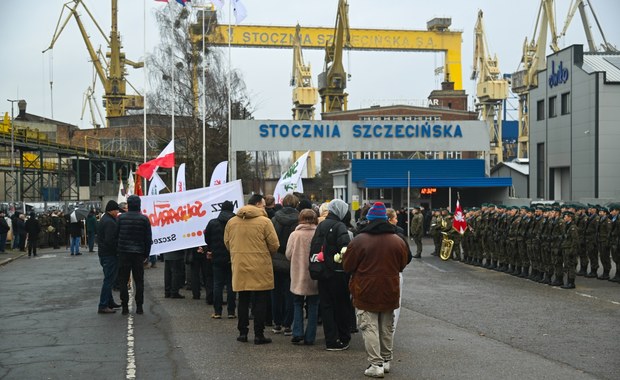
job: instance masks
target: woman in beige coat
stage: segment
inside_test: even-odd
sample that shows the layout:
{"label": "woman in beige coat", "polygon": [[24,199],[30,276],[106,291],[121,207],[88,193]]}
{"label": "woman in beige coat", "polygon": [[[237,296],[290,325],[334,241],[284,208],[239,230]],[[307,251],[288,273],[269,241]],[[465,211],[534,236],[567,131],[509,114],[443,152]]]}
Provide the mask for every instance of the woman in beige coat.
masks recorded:
{"label": "woman in beige coat", "polygon": [[[316,337],[319,298],[318,293],[318,281],[310,279],[309,268],[310,244],[315,232],[318,221],[316,214],[313,210],[305,209],[300,212],[298,225],[289,238],[286,249],[286,256],[291,262],[291,285],[290,290],[293,294],[294,298],[294,310],[293,331],[292,344],[298,344],[313,345]],[[308,319],[306,328],[304,333],[304,316],[303,312],[304,302],[306,302],[308,309]]]}

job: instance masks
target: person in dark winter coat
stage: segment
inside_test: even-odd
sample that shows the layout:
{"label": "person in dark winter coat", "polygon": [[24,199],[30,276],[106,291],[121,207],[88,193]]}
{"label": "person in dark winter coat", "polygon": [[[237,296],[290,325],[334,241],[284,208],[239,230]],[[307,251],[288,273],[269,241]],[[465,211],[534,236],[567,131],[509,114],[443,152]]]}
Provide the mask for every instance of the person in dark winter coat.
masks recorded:
{"label": "person in dark winter coat", "polygon": [[0,253],[5,253],[7,239],[7,235],[10,229],[10,228],[6,219],[4,211],[0,211]]}
{"label": "person in dark winter coat", "polygon": [[299,211],[296,209],[299,203],[298,197],[292,194],[287,194],[282,200],[282,208],[276,212],[272,220],[280,245],[277,253],[272,259],[274,267],[274,288],[272,292],[272,313],[274,326],[273,332],[277,334],[282,332],[282,328],[284,328],[284,335],[292,335],[293,312],[294,314],[293,302],[294,298],[290,290],[290,262],[286,257],[286,248],[290,236],[297,226],[299,222]]}
{"label": "person in dark winter coat", "polygon": [[81,243],[82,232],[84,227],[83,221],[75,219],[76,220],[71,220],[69,227],[70,237],[70,251],[71,255],[81,255],[80,249]]}
{"label": "person in dark winter coat", "polygon": [[408,263],[408,250],[407,245],[401,237],[397,236],[395,228],[387,220],[386,209],[384,203],[376,202],[369,211],[367,217],[369,224],[361,230],[348,246],[343,258],[343,269],[352,275],[349,287],[357,314],[358,324],[363,336],[370,366],[365,370],[365,375],[373,377],[383,377],[384,372],[389,372],[393,346],[393,324],[394,316],[393,311],[399,307],[400,282],[399,275]]}
{"label": "person in dark winter coat", "polygon": [[89,252],[94,252],[94,246],[96,237],[97,229],[97,218],[94,210],[90,210],[90,211],[86,218],[86,231],[88,248]]}
{"label": "person in dark winter coat", "polygon": [[152,241],[152,232],[149,219],[140,212],[141,202],[140,196],[132,195],[128,198],[128,211],[120,215],[117,222],[119,263],[120,292],[122,304],[122,313],[125,315],[129,313],[128,306],[129,297],[128,290],[128,282],[131,274],[133,278],[135,286],[136,314],[143,314],[144,290],[144,271],[143,262],[150,256]]}
{"label": "person in dark winter coat", "polygon": [[328,204],[328,214],[324,220],[319,223],[311,242],[311,255],[323,251],[326,273],[324,278],[318,280],[320,304],[326,347],[328,351],[335,351],[348,349],[351,336],[351,321],[352,307],[348,287],[349,276],[345,273],[340,263],[334,261],[334,255],[347,246],[351,239],[347,227],[342,221],[346,217],[349,207],[343,200],[335,199]]}
{"label": "person in dark winter coat", "polygon": [[228,318],[232,319],[236,317],[236,294],[232,289],[232,282],[231,259],[230,254],[223,240],[225,228],[229,220],[235,216],[233,203],[229,201],[224,201],[221,206],[221,210],[217,218],[211,219],[204,230],[204,238],[206,246],[201,248],[211,260],[213,272],[213,302],[214,312],[211,317],[215,319],[221,319],[223,308],[223,290],[225,286],[227,290],[227,306]]}
{"label": "person in dark winter coat", "polygon": [[98,313],[104,314],[115,313],[114,308],[119,306],[113,301],[112,287],[117,274],[118,258],[118,250],[117,252],[118,239],[117,222],[116,217],[119,212],[119,207],[116,201],[111,200],[106,204],[105,213],[98,224],[97,238],[99,262],[103,270],[104,276],[98,308]]}
{"label": "person in dark winter coat", "polygon": [[25,223],[25,229],[27,238],[28,252],[28,257],[37,256],[37,251],[39,234],[41,231],[41,226],[34,212],[31,212],[29,219]]}

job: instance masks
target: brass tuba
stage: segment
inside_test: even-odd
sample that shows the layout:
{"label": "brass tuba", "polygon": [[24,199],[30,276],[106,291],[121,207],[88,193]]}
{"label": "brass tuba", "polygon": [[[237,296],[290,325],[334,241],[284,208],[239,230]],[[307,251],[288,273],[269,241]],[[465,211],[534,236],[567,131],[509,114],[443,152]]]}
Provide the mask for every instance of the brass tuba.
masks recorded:
{"label": "brass tuba", "polygon": [[442,232],[443,237],[442,240],[440,251],[440,255],[439,255],[442,260],[445,261],[450,259],[454,242],[451,238],[450,240],[446,232]]}

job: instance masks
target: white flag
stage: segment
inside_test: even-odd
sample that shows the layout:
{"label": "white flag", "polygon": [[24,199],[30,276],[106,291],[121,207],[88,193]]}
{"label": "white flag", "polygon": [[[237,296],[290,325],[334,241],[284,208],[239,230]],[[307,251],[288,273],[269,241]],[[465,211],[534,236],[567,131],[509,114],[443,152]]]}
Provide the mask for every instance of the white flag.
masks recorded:
{"label": "white flag", "polygon": [[179,166],[179,167],[177,175],[176,180],[175,192],[181,192],[186,191],[185,168],[185,163],[184,163]]}
{"label": "white flag", "polygon": [[167,187],[164,182],[161,178],[157,173],[157,167],[154,171],[152,176],[147,195],[158,195],[163,189]]}
{"label": "white flag", "polygon": [[239,0],[232,0],[233,10],[233,12],[235,16],[235,20],[237,24],[241,23],[247,16],[247,12],[245,7],[241,1]]}
{"label": "white flag", "polygon": [[126,202],[127,202],[127,195],[126,195],[122,179],[119,182],[119,188],[117,198],[117,203]]}
{"label": "white flag", "polygon": [[129,196],[134,194],[135,185],[134,174],[132,170],[131,169],[128,175],[127,187],[125,191],[126,196],[129,197]]}
{"label": "white flag", "polygon": [[[299,187],[299,183],[301,183],[301,175],[308,159],[309,151],[308,151],[299,158],[287,171],[283,173],[275,188],[273,195],[277,203],[281,204],[282,200],[287,193],[292,193],[296,191],[300,191]],[[303,191],[303,184],[301,187],[301,191]]]}
{"label": "white flag", "polygon": [[212,174],[210,185],[211,186],[222,185],[220,184],[226,183],[227,177],[227,169],[228,161],[221,161],[215,168]]}
{"label": "white flag", "polygon": [[211,3],[218,9],[222,9],[224,5],[224,0],[211,0]]}

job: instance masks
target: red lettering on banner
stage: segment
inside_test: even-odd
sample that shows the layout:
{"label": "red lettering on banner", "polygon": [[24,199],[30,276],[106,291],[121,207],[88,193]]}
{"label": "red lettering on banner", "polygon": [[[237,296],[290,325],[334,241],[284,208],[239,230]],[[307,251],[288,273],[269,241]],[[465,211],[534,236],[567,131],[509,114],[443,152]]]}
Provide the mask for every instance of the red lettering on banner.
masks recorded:
{"label": "red lettering on banner", "polygon": [[155,208],[164,209],[160,211],[156,211],[147,215],[152,226],[162,226],[188,220],[195,216],[198,217],[202,217],[206,215],[207,211],[202,209],[203,203],[197,200],[194,204],[188,204],[180,206],[175,209],[169,207],[166,209],[160,205],[156,205]]}

